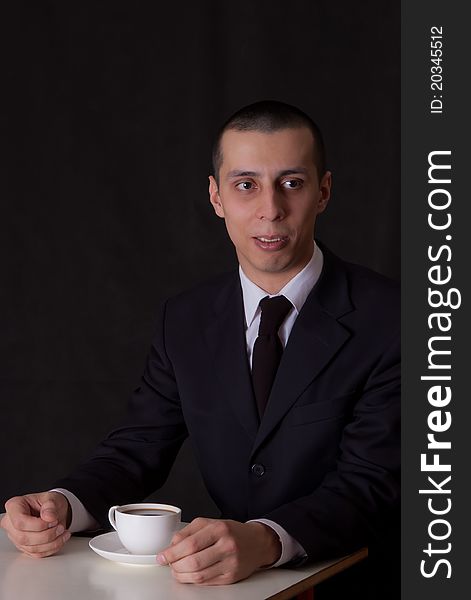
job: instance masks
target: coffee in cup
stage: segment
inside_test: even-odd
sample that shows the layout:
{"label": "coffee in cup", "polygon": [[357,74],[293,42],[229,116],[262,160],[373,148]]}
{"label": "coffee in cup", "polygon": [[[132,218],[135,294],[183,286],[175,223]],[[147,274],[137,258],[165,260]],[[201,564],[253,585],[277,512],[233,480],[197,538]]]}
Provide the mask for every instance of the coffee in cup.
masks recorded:
{"label": "coffee in cup", "polygon": [[171,505],[151,503],[137,503],[110,507],[108,515],[109,521],[118,534],[119,539],[123,545],[131,554],[148,555],[155,555],[166,548],[169,544],[181,520],[181,509]]}

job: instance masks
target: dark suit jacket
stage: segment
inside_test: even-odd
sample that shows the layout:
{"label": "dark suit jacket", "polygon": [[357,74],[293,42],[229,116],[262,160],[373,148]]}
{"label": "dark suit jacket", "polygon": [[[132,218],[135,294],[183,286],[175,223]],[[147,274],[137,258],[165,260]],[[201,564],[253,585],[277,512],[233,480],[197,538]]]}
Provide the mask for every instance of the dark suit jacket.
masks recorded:
{"label": "dark suit jacket", "polygon": [[259,424],[252,388],[245,341],[242,296],[238,272],[229,273],[164,303],[141,385],[132,395],[127,422],[113,432],[98,448],[94,456],[68,478],[55,483],[74,492],[98,521],[105,524],[108,506],[139,501],[163,484],[184,438],[189,434],[208,490],[224,517],[243,521],[264,516],[280,524],[304,547],[310,559],[326,559],[381,540],[396,518],[399,504],[399,389],[400,383],[399,346],[400,324],[397,285],[365,268],[345,263],[324,248],[324,267],[320,278],[298,316],[284,352],[263,419]]}

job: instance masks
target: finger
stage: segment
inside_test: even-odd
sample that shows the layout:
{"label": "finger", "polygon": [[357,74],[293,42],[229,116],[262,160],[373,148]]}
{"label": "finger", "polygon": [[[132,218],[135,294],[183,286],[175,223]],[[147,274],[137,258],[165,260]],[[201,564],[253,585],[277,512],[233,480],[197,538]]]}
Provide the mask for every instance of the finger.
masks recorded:
{"label": "finger", "polygon": [[58,537],[54,541],[47,544],[42,544],[34,546],[18,546],[18,549],[29,556],[35,558],[41,558],[53,555],[59,551],[70,538],[71,536],[70,532],[66,531],[63,535]]}
{"label": "finger", "polygon": [[48,529],[57,525],[57,521],[55,522],[48,523],[38,517],[24,515],[22,516],[18,515],[11,519],[10,518],[11,527],[19,531],[30,532],[39,532],[44,531]]}
{"label": "finger", "polygon": [[238,580],[237,574],[235,568],[231,569],[225,562],[218,562],[203,570],[194,572],[179,572],[174,570],[172,564],[172,574],[176,581],[183,583],[190,583],[198,585],[223,585],[233,583]]}
{"label": "finger", "polygon": [[40,514],[41,519],[48,523],[56,523],[59,521],[58,508],[54,500],[50,499],[41,505]]}
{"label": "finger", "polygon": [[173,535],[172,544],[177,543],[190,536],[212,523],[215,520],[199,517],[190,523]]}
{"label": "finger", "polygon": [[48,524],[38,517],[31,514],[31,507],[27,500],[23,497],[9,499],[5,505],[8,521],[6,522],[6,526],[10,525],[13,528],[20,531],[41,531],[48,528]]}
{"label": "finger", "polygon": [[207,526],[184,538],[160,553],[157,558],[157,561],[161,564],[171,564],[183,558],[197,553],[211,546],[217,542],[218,537],[214,527]]}
{"label": "finger", "polygon": [[55,528],[50,529],[40,532],[28,532],[13,530],[8,531],[9,538],[18,548],[19,546],[26,547],[32,547],[40,545],[52,543],[63,535],[65,530],[62,523]]}
{"label": "finger", "polygon": [[195,573],[204,570],[220,561],[222,557],[215,544],[193,554],[186,556],[181,559],[171,563],[172,570],[179,573]]}

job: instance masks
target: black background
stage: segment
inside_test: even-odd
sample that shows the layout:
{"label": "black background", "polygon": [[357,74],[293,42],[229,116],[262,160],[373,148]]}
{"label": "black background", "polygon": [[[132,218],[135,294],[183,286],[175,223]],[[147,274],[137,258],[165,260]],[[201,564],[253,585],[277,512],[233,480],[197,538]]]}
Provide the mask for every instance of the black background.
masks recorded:
{"label": "black background", "polygon": [[[400,259],[400,8],[399,2],[246,1],[230,3],[206,1],[165,5],[165,9],[152,2],[20,2],[2,12],[2,54],[0,219],[0,391],[1,406],[0,467],[0,503],[12,495],[45,489],[87,455],[124,412],[126,400],[139,378],[151,337],[156,306],[163,298],[237,264],[222,222],[214,216],[207,197],[211,139],[221,121],[241,106],[267,97],[295,104],[313,116],[325,134],[329,167],[334,173],[333,195],[328,210],[318,222],[317,236],[342,257],[399,279]],[[153,497],[183,506],[183,518],[217,514],[201,483],[189,444],[185,445],[166,486]]]}

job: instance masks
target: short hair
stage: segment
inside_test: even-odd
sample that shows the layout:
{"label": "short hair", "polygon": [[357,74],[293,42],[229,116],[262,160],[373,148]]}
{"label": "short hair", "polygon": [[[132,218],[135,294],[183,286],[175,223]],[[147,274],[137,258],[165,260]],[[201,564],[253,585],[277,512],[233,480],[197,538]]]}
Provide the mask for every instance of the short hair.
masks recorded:
{"label": "short hair", "polygon": [[221,145],[221,140],[224,133],[229,130],[244,131],[256,131],[264,133],[270,133],[289,128],[307,127],[313,136],[314,160],[319,179],[324,175],[326,168],[325,148],[322,134],[319,128],[311,118],[297,107],[282,102],[270,100],[266,100],[251,104],[242,108],[229,117],[217,133],[213,146],[212,159],[215,180],[219,182],[219,172],[223,159]]}

